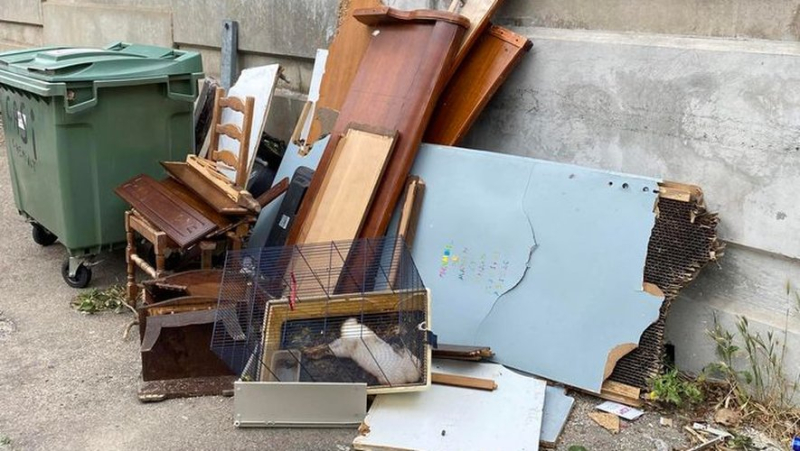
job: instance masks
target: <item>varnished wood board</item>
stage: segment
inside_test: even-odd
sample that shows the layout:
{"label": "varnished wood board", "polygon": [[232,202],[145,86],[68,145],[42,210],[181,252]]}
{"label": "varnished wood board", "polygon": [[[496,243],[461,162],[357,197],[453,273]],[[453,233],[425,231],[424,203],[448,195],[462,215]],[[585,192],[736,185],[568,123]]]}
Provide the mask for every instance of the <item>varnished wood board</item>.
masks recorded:
{"label": "varnished wood board", "polygon": [[319,99],[316,103],[314,118],[307,137],[307,142],[312,143],[319,139],[323,133],[323,121],[321,117],[333,111],[338,112],[343,104],[359,68],[360,63],[370,43],[372,28],[356,20],[351,13],[357,9],[381,6],[382,2],[378,0],[342,0],[341,4],[339,27],[329,47],[324,73],[319,91]]}
{"label": "varnished wood board", "polygon": [[195,209],[170,193],[157,181],[146,175],[140,175],[121,185],[114,191],[127,202],[143,216],[161,230],[180,247],[187,247],[199,240],[217,228],[215,224]]}
{"label": "varnished wood board", "polygon": [[[459,49],[459,51],[454,62],[454,68],[457,68],[470,52],[476,42],[489,25],[489,21],[496,10],[501,4],[502,0],[467,0],[462,3],[462,6],[454,11],[469,20],[470,24]],[[460,0],[453,0],[460,3]]]}
{"label": "varnished wood board", "polygon": [[355,239],[358,233],[394,146],[396,135],[395,131],[377,133],[351,128],[339,143],[321,187],[310,208],[309,213],[299,231],[297,243],[302,244]]}
{"label": "varnished wood board", "polygon": [[500,27],[492,26],[484,31],[450,80],[439,101],[425,135],[425,142],[446,145],[457,145],[467,133],[489,101],[533,44],[527,38]]}
{"label": "varnished wood board", "polygon": [[[367,238],[383,235],[400,194],[436,101],[444,86],[446,76],[465,29],[457,14],[448,20],[406,20],[391,18],[390,24],[385,24],[371,12],[362,17],[357,11],[356,16],[371,23],[383,23],[373,36],[333,129],[329,143],[307,195],[312,200],[317,194],[337,147],[340,138],[350,123],[364,123],[398,131],[399,137],[392,157],[388,164],[359,236]],[[298,215],[299,224],[305,220],[308,209],[305,201]],[[294,244],[291,236],[288,244]]]}

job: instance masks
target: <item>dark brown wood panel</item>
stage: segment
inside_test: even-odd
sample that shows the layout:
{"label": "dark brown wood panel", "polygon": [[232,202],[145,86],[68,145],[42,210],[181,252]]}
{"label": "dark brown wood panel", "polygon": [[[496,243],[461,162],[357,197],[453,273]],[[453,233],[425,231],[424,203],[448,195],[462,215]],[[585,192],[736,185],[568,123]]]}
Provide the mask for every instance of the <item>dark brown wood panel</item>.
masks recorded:
{"label": "dark brown wood panel", "polygon": [[328,144],[289,238],[289,244],[296,244],[299,227],[318,193],[342,135],[351,123],[361,123],[398,131],[398,139],[362,228],[360,237],[377,237],[384,234],[418,149],[423,134],[446,80],[446,76],[465,31],[464,21],[456,14],[437,11],[437,16],[450,16],[447,20],[425,18],[421,20],[399,18],[388,10],[386,21],[376,17],[373,9],[361,15],[360,10],[353,13],[357,18],[368,17],[368,22],[378,24],[338,118]]}
{"label": "dark brown wood panel", "polygon": [[498,26],[491,26],[483,33],[449,82],[439,101],[425,135],[425,142],[451,146],[457,145],[467,133],[491,98],[508,77],[513,69],[532,46],[532,42],[525,37]]}
{"label": "dark brown wood panel", "polygon": [[149,221],[161,230],[178,245],[185,248],[201,239],[209,233],[217,229],[217,225],[194,208],[171,193],[157,181],[146,175],[140,175],[117,187],[115,192]]}

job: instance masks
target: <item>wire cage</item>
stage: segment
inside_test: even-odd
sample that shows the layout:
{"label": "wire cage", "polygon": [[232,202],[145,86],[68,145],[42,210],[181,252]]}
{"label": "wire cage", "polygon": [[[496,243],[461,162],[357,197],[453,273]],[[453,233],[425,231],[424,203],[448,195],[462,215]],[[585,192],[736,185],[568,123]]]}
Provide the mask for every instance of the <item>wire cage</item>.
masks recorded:
{"label": "wire cage", "polygon": [[343,242],[333,242],[229,252],[226,259],[212,340],[212,349],[244,381],[295,382],[349,382],[366,383],[369,393],[421,390],[430,385],[430,299],[403,238],[384,237]]}

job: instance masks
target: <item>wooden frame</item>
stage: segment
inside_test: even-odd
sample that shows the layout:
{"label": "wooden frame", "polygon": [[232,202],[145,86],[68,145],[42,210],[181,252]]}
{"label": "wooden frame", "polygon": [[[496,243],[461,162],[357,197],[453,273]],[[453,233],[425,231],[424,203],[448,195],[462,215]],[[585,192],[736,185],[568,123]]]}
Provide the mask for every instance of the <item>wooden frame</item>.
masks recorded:
{"label": "wooden frame", "polygon": [[[281,344],[281,335],[284,323],[293,320],[323,318],[331,316],[358,315],[363,314],[398,313],[397,299],[405,299],[404,310],[425,312],[425,327],[430,330],[430,311],[431,299],[430,290],[420,291],[405,291],[342,295],[329,298],[309,299],[298,302],[292,310],[287,299],[269,301],[264,319],[263,350],[261,357],[261,366],[265,366],[264,362],[271,362],[274,353],[281,351],[280,346],[272,347],[276,343]],[[375,386],[367,388],[367,394],[376,394],[421,391],[430,386],[432,350],[429,344],[425,344],[425,359],[421,383],[392,386]],[[270,372],[266,371],[267,379]]]}
{"label": "wooden frame", "polygon": [[[207,159],[192,155],[187,156],[186,164],[205,178],[237,204],[255,212],[260,212],[260,207],[246,189],[249,175],[250,145],[250,137],[252,130],[255,101],[254,97],[247,97],[243,100],[236,97],[225,97],[225,90],[219,87],[215,93],[214,107],[210,135],[210,142]],[[225,108],[243,114],[242,127],[231,123],[221,124],[222,112]],[[239,143],[239,150],[238,154],[228,149],[219,149],[220,136],[225,136]],[[220,163],[235,171],[235,179],[233,182],[218,169]]]}
{"label": "wooden frame", "polygon": [[[216,89],[212,120],[211,137],[209,156],[211,161],[222,162],[236,170],[235,186],[241,189],[246,189],[248,175],[249,149],[255,99],[251,97],[245,98],[244,103],[241,99],[234,97],[224,97],[225,89]],[[234,124],[220,124],[223,107],[243,114],[242,128]],[[239,151],[238,155],[227,149],[218,149],[220,135],[224,135],[239,142]]]}

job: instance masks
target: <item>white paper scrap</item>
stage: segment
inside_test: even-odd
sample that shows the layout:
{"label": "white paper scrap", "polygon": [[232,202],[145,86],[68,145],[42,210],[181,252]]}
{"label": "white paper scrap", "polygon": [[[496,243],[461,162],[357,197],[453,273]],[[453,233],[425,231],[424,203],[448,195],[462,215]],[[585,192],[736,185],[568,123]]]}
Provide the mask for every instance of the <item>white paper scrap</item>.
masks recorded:
{"label": "white paper scrap", "polygon": [[614,414],[626,420],[632,421],[637,419],[644,414],[644,412],[635,408],[623,405],[615,402],[608,401],[596,406],[596,409],[609,413]]}

